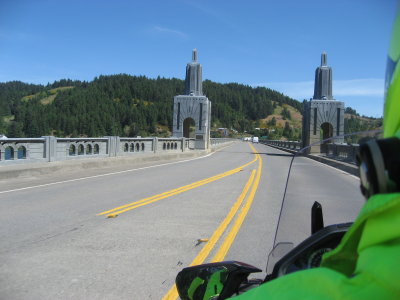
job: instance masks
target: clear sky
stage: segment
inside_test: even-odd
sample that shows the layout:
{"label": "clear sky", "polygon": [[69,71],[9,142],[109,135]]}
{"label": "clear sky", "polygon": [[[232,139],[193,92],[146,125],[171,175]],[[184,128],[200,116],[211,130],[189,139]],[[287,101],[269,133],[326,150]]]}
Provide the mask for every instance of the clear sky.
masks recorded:
{"label": "clear sky", "polygon": [[45,84],[64,78],[83,80],[92,80],[95,76],[123,73],[136,75],[184,78],[186,63],[191,60],[191,49],[198,48],[199,60],[203,67],[203,78],[223,83],[232,82],[270,87],[299,100],[308,99],[313,96],[313,84],[315,68],[320,65],[320,55],[325,50],[328,55],[328,65],[333,68],[333,96],[363,114],[377,117],[382,115],[385,66],[391,28],[397,6],[395,0],[261,0],[257,1],[232,0],[228,1],[212,0],[195,1],[183,0],[125,0],[0,0],[0,82],[15,80]]}

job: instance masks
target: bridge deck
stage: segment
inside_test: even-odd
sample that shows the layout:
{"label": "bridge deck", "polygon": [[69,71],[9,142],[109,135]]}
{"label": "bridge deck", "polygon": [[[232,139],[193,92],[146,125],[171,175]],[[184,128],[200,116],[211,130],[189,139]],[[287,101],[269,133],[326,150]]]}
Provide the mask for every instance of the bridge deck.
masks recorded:
{"label": "bridge deck", "polygon": [[[9,299],[31,298],[52,299],[64,298],[87,299],[97,298],[104,299],[161,299],[174,283],[175,275],[181,268],[190,264],[206,243],[198,244],[197,239],[211,238],[243,191],[246,183],[260,164],[248,143],[237,143],[205,157],[164,164],[153,162],[141,168],[130,166],[99,170],[96,175],[93,170],[48,176],[43,175],[22,179],[4,179],[0,181],[0,209],[2,213],[0,220],[0,281],[0,298]],[[225,258],[244,261],[265,269],[267,254],[271,250],[290,159],[285,152],[263,145],[255,145],[262,161],[261,177],[253,202],[236,237]],[[324,178],[334,178],[331,188],[344,199],[354,198],[359,182],[353,177],[330,167],[318,165],[316,176],[322,181],[315,183],[321,185]],[[235,223],[235,217],[204,261],[210,261]],[[121,213],[113,219],[99,213],[124,205],[131,209]],[[307,183],[310,179],[299,176],[297,189],[303,193],[307,193]],[[356,200],[355,208],[347,212],[353,217],[362,202]],[[302,164],[308,168],[320,163],[306,159]],[[130,203],[141,201],[144,205],[136,207]],[[350,187],[337,190],[337,184]],[[230,171],[254,161],[240,170]],[[306,214],[310,208],[305,206],[301,209]],[[219,179],[213,176],[222,174]]]}

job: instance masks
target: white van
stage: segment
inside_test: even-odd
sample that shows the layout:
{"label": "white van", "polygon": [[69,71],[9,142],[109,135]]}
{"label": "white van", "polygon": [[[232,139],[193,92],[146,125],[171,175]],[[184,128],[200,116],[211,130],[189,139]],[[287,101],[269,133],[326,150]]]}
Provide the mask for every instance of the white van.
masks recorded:
{"label": "white van", "polygon": [[253,143],[259,143],[259,138],[257,137],[253,137],[252,140]]}

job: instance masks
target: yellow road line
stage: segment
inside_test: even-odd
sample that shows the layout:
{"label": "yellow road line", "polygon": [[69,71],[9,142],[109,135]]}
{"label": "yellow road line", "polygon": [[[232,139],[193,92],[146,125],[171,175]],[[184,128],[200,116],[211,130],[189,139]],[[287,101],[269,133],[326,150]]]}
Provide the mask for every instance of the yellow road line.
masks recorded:
{"label": "yellow road line", "polygon": [[[202,249],[190,265],[191,266],[198,265],[204,262],[204,261],[211,251],[237,212],[243,201],[251,185],[253,184],[250,194],[246,203],[237,219],[227,237],[218,251],[213,260],[225,257],[225,256],[242,224],[250,208],[260,181],[262,166],[262,161],[261,157],[257,152],[255,148],[250,143],[250,146],[256,155],[256,159],[259,159],[259,164],[256,177],[256,180],[253,185],[255,170],[253,170],[251,175],[242,192],[233,206],[227,216],[214,233],[207,244]],[[179,297],[175,283],[163,298],[163,300],[175,300]]]}
{"label": "yellow road line", "polygon": [[175,300],[177,299],[179,295],[176,287],[176,284],[174,284],[164,297],[163,296],[162,300]]}
{"label": "yellow road line", "polygon": [[217,179],[230,175],[234,171],[238,172],[239,170],[234,169],[221,174],[216,175],[212,177],[195,182],[188,185],[177,188],[157,195],[142,199],[138,201],[123,205],[107,211],[98,214],[98,215],[102,215],[120,210],[132,206],[160,197],[165,196],[170,196],[173,194],[182,190],[186,190],[193,187],[203,183],[208,183],[211,179],[211,181]]}
{"label": "yellow road line", "polygon": [[[240,207],[250,187],[254,180],[256,170],[252,170],[252,172],[244,188],[229,212],[225,218],[219,226],[214,232],[212,236],[209,240],[204,246],[199,253],[191,263],[190,266],[202,264],[201,263],[205,260],[228,226]],[[175,283],[173,286],[167,293],[163,298],[163,300],[170,300],[178,298],[178,294]]]}
{"label": "yellow road line", "polygon": [[114,215],[123,213],[148,204],[173,196],[198,187],[217,180],[236,173],[240,171],[241,170],[238,170],[234,172],[230,172],[223,175],[192,186],[188,187],[184,189],[181,189],[175,192],[167,194],[167,195],[160,196],[156,198],[152,197],[153,199],[134,205],[133,205],[121,210],[115,211],[109,215]]}
{"label": "yellow road line", "polygon": [[225,177],[236,173],[240,171],[245,167],[255,162],[258,158],[257,159],[257,155],[253,160],[239,167],[220,174],[216,175],[212,177],[195,182],[188,185],[171,190],[157,195],[146,198],[114,208],[110,210],[102,212],[96,215],[103,215],[107,214],[114,215],[122,213],[136,208],[142,206],[152,203],[171,196],[176,195],[189,190],[203,185]]}
{"label": "yellow road line", "polygon": [[252,187],[251,191],[245,204],[227,236],[212,260],[212,262],[216,262],[223,261],[233,242],[236,237],[251,206],[260,181],[262,166],[262,160],[259,156],[259,164],[256,179]]}

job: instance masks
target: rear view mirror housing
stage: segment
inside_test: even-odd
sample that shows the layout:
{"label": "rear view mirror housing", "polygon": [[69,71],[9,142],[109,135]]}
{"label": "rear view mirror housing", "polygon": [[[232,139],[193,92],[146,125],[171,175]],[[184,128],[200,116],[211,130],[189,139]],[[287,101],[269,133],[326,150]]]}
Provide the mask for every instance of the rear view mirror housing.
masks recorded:
{"label": "rear view mirror housing", "polygon": [[220,300],[228,298],[238,291],[240,286],[247,278],[250,273],[261,272],[261,270],[253,266],[243,263],[235,261],[227,261],[223,262],[213,263],[184,268],[176,277],[176,284],[180,298],[183,300],[205,300],[216,299]]}

